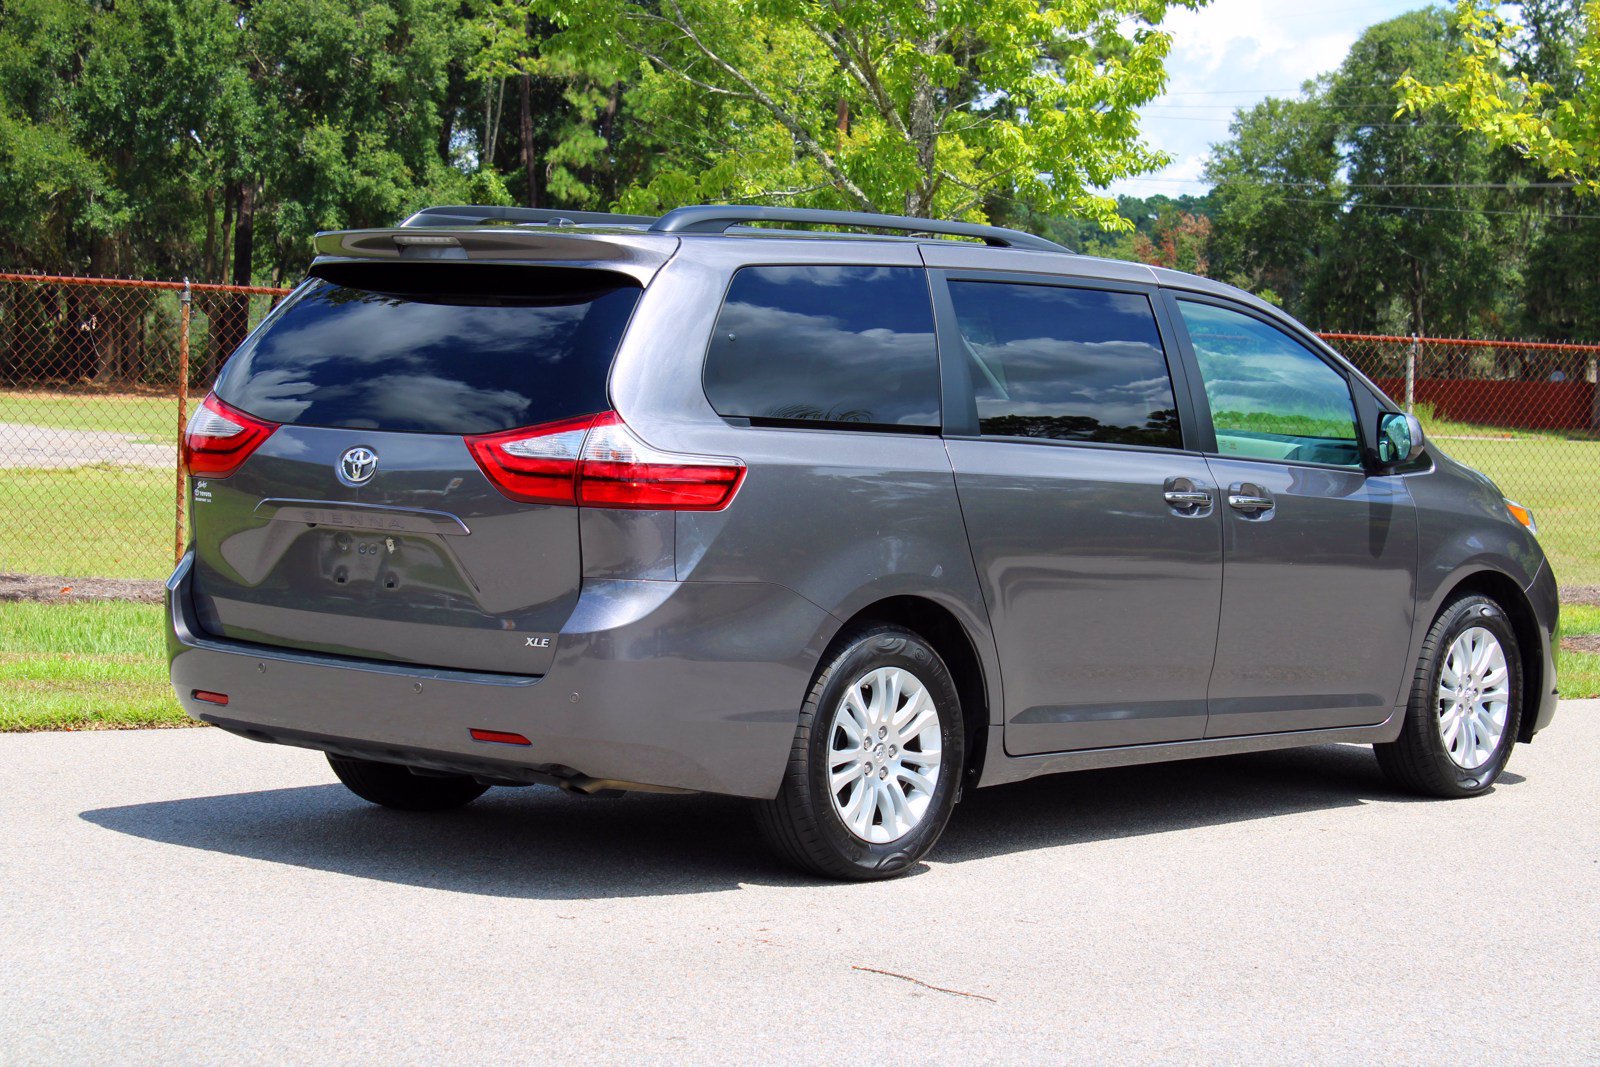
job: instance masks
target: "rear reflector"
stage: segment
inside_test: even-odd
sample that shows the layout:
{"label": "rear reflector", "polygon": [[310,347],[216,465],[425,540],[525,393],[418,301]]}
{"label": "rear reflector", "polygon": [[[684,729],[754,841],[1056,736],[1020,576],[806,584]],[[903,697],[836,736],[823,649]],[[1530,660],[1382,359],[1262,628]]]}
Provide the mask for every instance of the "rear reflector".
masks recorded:
{"label": "rear reflector", "polygon": [[226,706],[230,703],[228,695],[211,691],[193,690],[191,696],[195,700],[221,706]]}
{"label": "rear reflector", "polygon": [[181,461],[185,471],[191,475],[218,478],[229,476],[278,428],[277,424],[255,418],[228,405],[209,393],[190,419],[183,435]]}
{"label": "rear reflector", "polygon": [[728,506],[739,488],[747,468],[737,459],[666,453],[645,443],[612,411],[529,428],[464,438],[483,474],[508,498],[533,503],[578,505],[590,507],[680,511],[716,511]]}
{"label": "rear reflector", "polygon": [[526,746],[531,745],[531,741],[522,735],[515,733],[473,728],[468,731],[475,741]]}

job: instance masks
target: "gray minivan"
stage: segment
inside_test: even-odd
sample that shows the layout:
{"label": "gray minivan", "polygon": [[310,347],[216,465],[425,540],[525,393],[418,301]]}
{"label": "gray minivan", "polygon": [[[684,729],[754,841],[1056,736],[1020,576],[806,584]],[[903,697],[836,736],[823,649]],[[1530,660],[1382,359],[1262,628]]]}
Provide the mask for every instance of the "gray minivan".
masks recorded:
{"label": "gray minivan", "polygon": [[705,206],[646,217],[481,207],[428,208],[396,228],[320,234],[310,275],[229,359],[186,433],[193,543],[168,584],[172,681],[188,713],[248,738],[324,750],[337,776],[361,798],[397,809],[434,810],[465,805],[492,786],[552,784],[577,792],[701,791],[753,798],[764,834],[789,861],[825,876],[866,879],[902,872],[934,845],[963,790],[1061,771],[1336,742],[1369,743],[1397,786],[1457,798],[1489,791],[1512,750],[1549,723],[1555,707],[1557,588],[1528,511],[1422,438],[1421,426],[1311,332],[1250,294],[1197,276],[1082,256],[1021,231],[928,220],[797,209]]}

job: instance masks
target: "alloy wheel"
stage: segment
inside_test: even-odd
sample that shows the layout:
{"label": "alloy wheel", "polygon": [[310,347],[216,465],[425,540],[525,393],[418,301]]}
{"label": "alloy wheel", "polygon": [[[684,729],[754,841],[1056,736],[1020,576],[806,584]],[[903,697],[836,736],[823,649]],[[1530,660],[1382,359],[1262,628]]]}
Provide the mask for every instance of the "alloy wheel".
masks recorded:
{"label": "alloy wheel", "polygon": [[1439,733],[1445,749],[1452,761],[1463,770],[1475,770],[1489,761],[1498,749],[1505,730],[1510,708],[1510,676],[1504,650],[1496,637],[1484,627],[1471,627],[1459,634],[1451,645],[1442,663],[1436,696]]}
{"label": "alloy wheel", "polygon": [[829,790],[836,813],[854,836],[872,843],[889,843],[913,831],[928,813],[939,778],[941,759],[941,726],[938,710],[926,685],[911,672],[898,666],[875,668],[853,681],[837,706],[830,727],[828,750]]}

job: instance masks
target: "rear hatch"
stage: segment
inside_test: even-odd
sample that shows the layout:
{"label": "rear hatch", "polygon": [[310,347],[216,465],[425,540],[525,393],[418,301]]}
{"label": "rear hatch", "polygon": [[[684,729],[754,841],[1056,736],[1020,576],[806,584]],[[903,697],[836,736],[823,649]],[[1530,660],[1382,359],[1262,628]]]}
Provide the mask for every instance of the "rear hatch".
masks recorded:
{"label": "rear hatch", "polygon": [[609,369],[641,292],[638,273],[555,265],[349,261],[322,263],[227,363],[188,437],[195,560],[193,590],[198,622],[212,635],[274,646],[441,668],[541,674],[553,658],[558,633],[578,598],[582,575],[578,508],[510,500],[480,469],[466,438],[605,412]]}

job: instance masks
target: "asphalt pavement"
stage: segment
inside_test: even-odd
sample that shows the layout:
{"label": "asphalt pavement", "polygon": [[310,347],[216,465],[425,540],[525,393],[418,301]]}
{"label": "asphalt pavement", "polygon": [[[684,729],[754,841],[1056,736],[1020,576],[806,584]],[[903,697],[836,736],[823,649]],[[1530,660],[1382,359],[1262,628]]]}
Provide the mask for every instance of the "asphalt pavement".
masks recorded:
{"label": "asphalt pavement", "polygon": [[0,1063],[641,1061],[863,1063],[1101,1060],[1111,1062],[1600,1062],[1600,812],[1596,797],[1600,701],[1567,702],[1536,744],[1519,747],[1494,793],[1474,801],[1420,801],[1393,792],[1381,779],[1369,749],[1339,746],[1061,776],[968,794],[932,858],[904,880],[865,885],[824,884],[793,875],[765,855],[741,802],[703,797],[573,798],[550,789],[496,790],[461,812],[410,816],[365,806],[336,783],[321,756],[206,730],[0,735]]}

